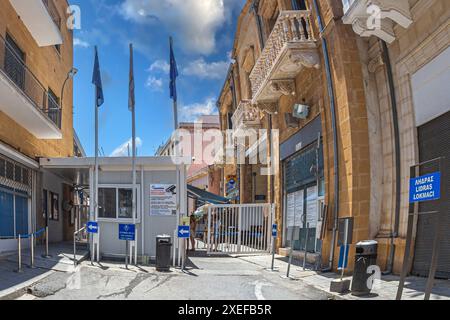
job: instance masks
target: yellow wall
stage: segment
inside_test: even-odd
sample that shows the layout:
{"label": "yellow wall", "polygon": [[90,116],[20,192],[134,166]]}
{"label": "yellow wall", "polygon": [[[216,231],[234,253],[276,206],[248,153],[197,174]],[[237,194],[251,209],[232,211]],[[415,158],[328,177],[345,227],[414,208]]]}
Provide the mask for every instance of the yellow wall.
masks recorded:
{"label": "yellow wall", "polygon": [[[49,88],[60,98],[62,86],[67,74],[73,65],[73,36],[71,31],[65,27],[65,13],[68,5],[66,1],[54,1],[62,20],[62,29],[63,42],[60,55],[53,46],[40,48],[23,23],[9,1],[3,0],[0,4],[0,34],[4,39],[7,33],[14,39],[17,44],[26,54],[26,65],[39,80],[47,90]],[[42,140],[37,138],[0,111],[0,141],[9,145],[15,149],[32,158],[45,157],[67,157],[73,155],[73,87],[70,80],[66,85],[62,107],[62,140]]]}

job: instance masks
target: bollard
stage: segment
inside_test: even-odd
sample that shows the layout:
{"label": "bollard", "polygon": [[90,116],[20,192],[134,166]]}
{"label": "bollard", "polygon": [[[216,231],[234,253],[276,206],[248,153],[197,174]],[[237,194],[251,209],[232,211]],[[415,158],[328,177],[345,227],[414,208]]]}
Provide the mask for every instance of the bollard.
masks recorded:
{"label": "bollard", "polygon": [[309,231],[309,227],[310,225],[311,224],[307,223],[307,229],[306,229],[305,244],[304,257],[303,264],[303,271],[307,270],[306,269],[307,252],[308,246]]}
{"label": "bollard", "polygon": [[31,255],[30,268],[34,269],[35,268],[34,263],[34,234],[31,234],[30,239],[30,245],[31,245],[30,247]]}
{"label": "bollard", "polygon": [[17,272],[20,273],[22,273],[22,269],[21,252],[21,236],[19,233],[18,240],[18,268]]}

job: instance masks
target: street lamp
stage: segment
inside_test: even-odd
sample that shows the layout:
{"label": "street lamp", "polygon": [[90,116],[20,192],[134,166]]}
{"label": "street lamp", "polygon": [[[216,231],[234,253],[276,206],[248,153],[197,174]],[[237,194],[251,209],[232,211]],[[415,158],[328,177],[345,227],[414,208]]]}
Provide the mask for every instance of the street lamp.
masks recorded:
{"label": "street lamp", "polygon": [[[61,91],[61,95],[60,96],[61,98],[60,105],[61,103],[60,110],[62,110],[64,99],[64,91],[66,84],[69,79],[73,79],[78,72],[78,69],[74,67],[73,66],[67,74],[67,76],[63,84]],[[60,124],[62,127],[61,118],[62,114],[60,114]]]}
{"label": "street lamp", "polygon": [[78,72],[78,69],[73,67],[72,67],[70,71],[69,71],[65,80],[62,87],[61,94],[61,109],[63,105],[63,101],[64,91],[65,87],[68,80],[73,79]]}

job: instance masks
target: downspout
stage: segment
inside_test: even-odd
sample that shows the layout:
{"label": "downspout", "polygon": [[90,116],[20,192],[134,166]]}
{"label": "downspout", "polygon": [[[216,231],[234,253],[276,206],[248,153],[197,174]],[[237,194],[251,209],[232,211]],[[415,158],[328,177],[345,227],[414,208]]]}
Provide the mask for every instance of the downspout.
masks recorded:
{"label": "downspout", "polygon": [[388,264],[388,270],[383,274],[389,274],[393,271],[395,252],[394,238],[398,237],[400,220],[401,192],[401,166],[400,143],[400,134],[398,118],[398,111],[395,87],[392,66],[389,54],[389,50],[386,42],[380,39],[383,50],[383,58],[386,65],[387,75],[392,111],[392,117],[394,134],[395,162],[396,177],[395,208],[395,214],[394,227],[391,236],[391,246]]}
{"label": "downspout", "polygon": [[336,113],[335,96],[332,77],[329,52],[327,42],[324,33],[324,27],[321,14],[317,0],[313,0],[314,8],[315,9],[318,21],[319,29],[322,45],[322,49],[325,63],[328,92],[330,103],[330,109],[332,120],[334,162],[334,221],[330,254],[329,259],[329,265],[327,269],[323,270],[324,272],[332,270],[333,266],[338,225],[339,213],[339,158],[338,141],[337,124]]}

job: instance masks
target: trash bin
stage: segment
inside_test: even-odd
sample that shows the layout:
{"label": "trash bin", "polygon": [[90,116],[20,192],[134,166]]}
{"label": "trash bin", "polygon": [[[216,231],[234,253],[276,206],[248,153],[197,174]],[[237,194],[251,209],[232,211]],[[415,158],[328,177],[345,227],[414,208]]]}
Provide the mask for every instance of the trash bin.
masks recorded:
{"label": "trash bin", "polygon": [[375,241],[369,240],[371,241],[363,241],[356,244],[355,264],[352,283],[351,289],[352,295],[359,296],[369,295],[371,291],[367,284],[368,279],[373,275],[368,273],[367,272],[369,266],[376,265],[377,259],[377,251],[378,243]]}
{"label": "trash bin", "polygon": [[168,235],[160,235],[156,237],[156,270],[162,272],[166,272],[170,270],[171,258],[171,250],[172,246],[171,237]]}

